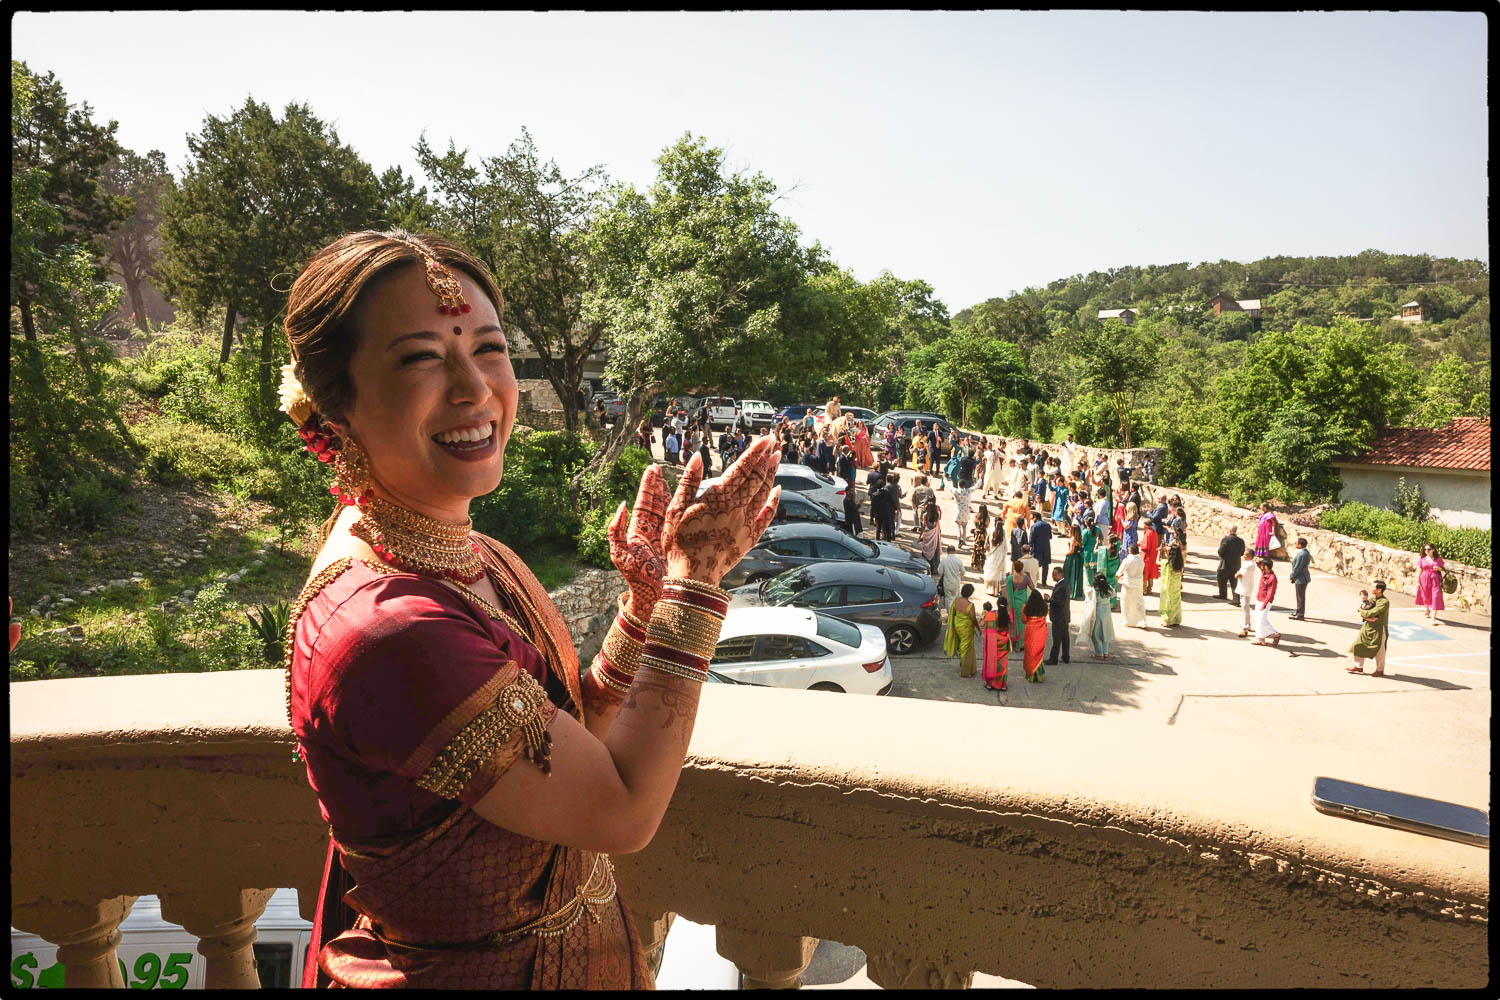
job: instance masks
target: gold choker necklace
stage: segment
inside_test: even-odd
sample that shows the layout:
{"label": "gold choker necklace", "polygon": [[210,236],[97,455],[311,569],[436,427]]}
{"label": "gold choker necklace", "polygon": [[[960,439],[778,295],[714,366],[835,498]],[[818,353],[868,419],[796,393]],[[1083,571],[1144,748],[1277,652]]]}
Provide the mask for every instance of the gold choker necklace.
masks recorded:
{"label": "gold choker necklace", "polygon": [[370,502],[350,529],[353,534],[367,542],[382,560],[405,571],[470,585],[485,576],[479,546],[471,538],[472,518],[458,525],[437,520],[377,497]]}

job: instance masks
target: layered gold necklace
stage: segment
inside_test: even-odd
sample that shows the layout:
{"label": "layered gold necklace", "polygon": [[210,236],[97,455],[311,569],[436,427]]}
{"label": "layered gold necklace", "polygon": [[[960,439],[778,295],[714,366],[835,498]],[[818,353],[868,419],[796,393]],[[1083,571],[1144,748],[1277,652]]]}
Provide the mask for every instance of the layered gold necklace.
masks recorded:
{"label": "layered gold necklace", "polygon": [[353,534],[366,541],[383,561],[405,571],[466,584],[475,583],[484,576],[479,545],[471,538],[472,518],[458,524],[436,520],[376,496],[362,509],[361,516],[350,528]]}

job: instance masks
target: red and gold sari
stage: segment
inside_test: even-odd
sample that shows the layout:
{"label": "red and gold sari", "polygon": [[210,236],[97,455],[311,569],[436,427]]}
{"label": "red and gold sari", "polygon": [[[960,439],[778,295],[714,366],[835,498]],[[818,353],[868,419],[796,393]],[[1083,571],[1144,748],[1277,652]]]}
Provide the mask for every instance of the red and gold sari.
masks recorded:
{"label": "red and gold sari", "polygon": [[654,987],[642,947],[617,893],[608,857],[524,837],[482,820],[471,808],[523,754],[517,712],[532,713],[546,726],[561,709],[583,722],[576,653],[559,614],[533,575],[508,548],[479,535],[487,570],[507,606],[489,612],[438,582],[360,560],[339,559],[310,582],[299,601],[289,679],[291,717],[331,839],[303,986],[527,989],[624,989]]}

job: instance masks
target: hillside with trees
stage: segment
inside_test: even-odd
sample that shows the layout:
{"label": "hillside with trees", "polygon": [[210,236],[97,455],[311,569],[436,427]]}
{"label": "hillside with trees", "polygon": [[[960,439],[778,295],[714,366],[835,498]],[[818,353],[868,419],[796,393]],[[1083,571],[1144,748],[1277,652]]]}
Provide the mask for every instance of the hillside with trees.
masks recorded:
{"label": "hillside with trees", "polygon": [[[1005,434],[1074,433],[1078,440],[1099,446],[1158,445],[1166,448],[1165,481],[1229,495],[1235,499],[1326,500],[1337,494],[1338,478],[1328,462],[1365,446],[1384,426],[1441,426],[1457,415],[1489,415],[1490,362],[1489,273],[1484,261],[1367,251],[1343,257],[1276,257],[1255,261],[1129,267],[1074,276],[980,303],[954,314],[932,347],[910,353],[899,379],[906,404],[938,407],[965,426]],[[1215,314],[1210,302],[1219,295],[1262,303],[1259,324],[1244,310]],[[988,367],[979,392],[965,392],[959,369],[977,363]],[[1402,322],[1400,308],[1413,301],[1421,306],[1422,323]],[[1133,323],[1098,318],[1100,311],[1129,309],[1137,316]]]}

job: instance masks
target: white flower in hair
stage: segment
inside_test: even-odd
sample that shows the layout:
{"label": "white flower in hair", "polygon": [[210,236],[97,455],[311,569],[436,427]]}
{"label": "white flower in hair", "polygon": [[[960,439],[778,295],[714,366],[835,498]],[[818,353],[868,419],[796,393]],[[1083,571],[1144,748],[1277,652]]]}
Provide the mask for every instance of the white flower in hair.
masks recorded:
{"label": "white flower in hair", "polygon": [[278,391],[280,399],[280,408],[289,415],[297,426],[301,427],[312,414],[314,409],[312,402],[305,392],[295,373],[293,364],[286,364],[281,367],[282,377]]}

